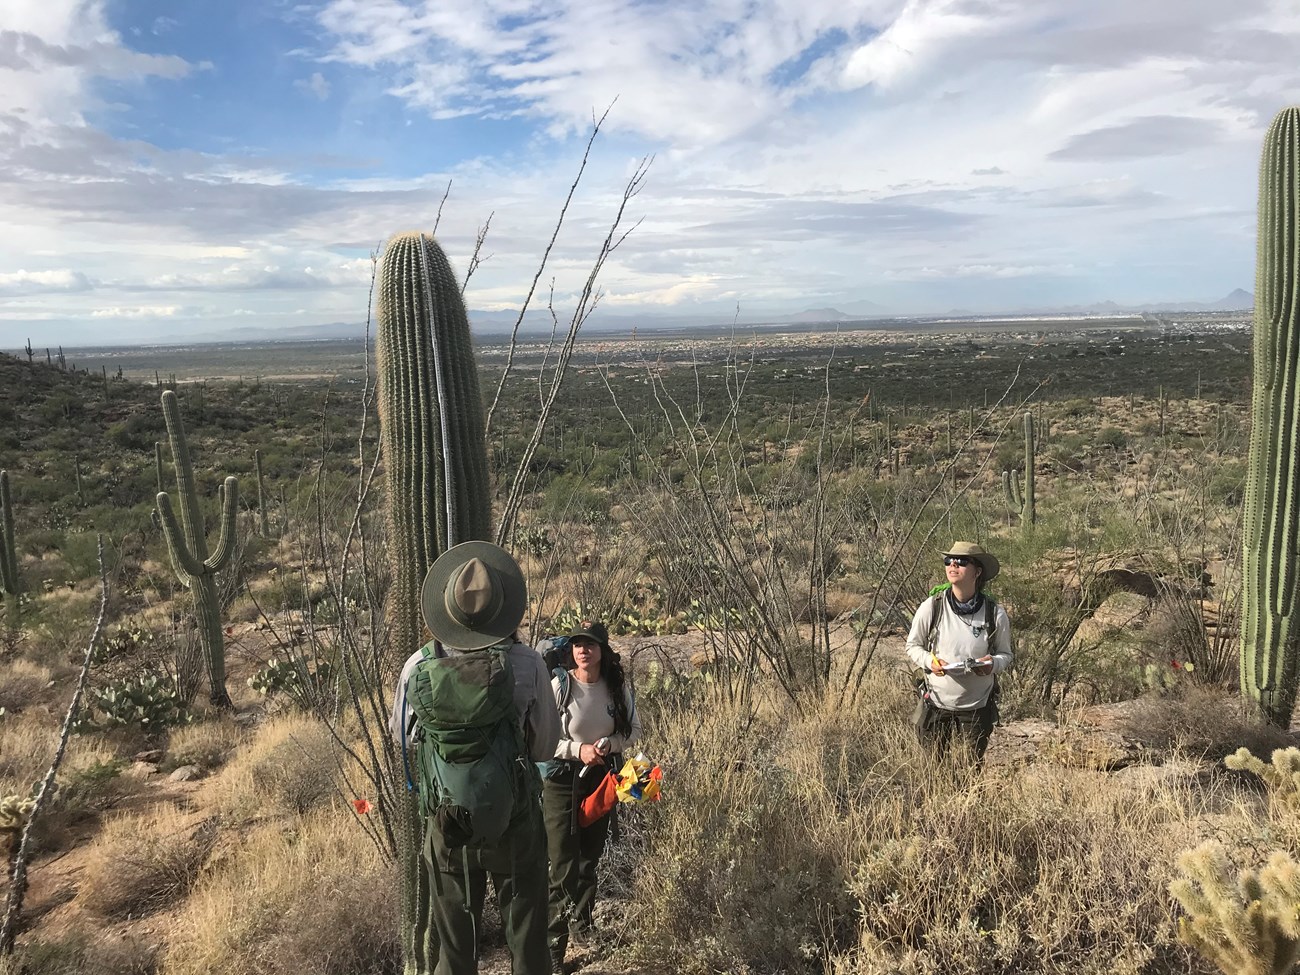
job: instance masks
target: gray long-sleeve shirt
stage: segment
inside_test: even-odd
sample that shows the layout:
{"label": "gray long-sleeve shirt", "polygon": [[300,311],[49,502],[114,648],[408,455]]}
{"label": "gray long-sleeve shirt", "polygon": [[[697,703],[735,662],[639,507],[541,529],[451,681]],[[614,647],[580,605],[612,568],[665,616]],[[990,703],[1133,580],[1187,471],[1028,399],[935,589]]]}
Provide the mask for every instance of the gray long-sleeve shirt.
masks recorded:
{"label": "gray long-sleeve shirt", "polygon": [[[523,643],[513,643],[507,654],[514,677],[514,703],[530,758],[537,763],[553,757],[560,735],[560,723],[550,684],[550,677],[542,657],[537,651]],[[406,659],[399,677],[389,724],[390,733],[401,746],[404,728],[409,743],[414,717],[405,698],[406,684],[414,669],[425,657],[423,647]],[[442,652],[447,655],[462,653],[445,647]]]}
{"label": "gray long-sleeve shirt", "polygon": [[[912,663],[925,670],[933,702],[946,710],[969,710],[981,707],[987,702],[994,685],[994,675],[1008,670],[1013,662],[1009,618],[1000,605],[995,607],[993,633],[986,632],[986,612],[982,605],[975,613],[964,615],[956,612],[946,598],[938,599],[930,598],[920,605],[914,616],[906,643],[906,652]],[[931,654],[951,664],[992,654],[992,674],[982,675],[974,673],[938,676],[930,672]],[[941,613],[933,648],[926,646],[937,602]]]}

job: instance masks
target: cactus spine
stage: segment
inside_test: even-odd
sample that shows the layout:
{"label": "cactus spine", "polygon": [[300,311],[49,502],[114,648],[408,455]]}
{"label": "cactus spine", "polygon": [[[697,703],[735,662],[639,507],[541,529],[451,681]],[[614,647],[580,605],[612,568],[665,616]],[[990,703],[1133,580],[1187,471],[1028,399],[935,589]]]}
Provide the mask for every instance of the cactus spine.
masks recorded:
{"label": "cactus spine", "polygon": [[12,500],[8,474],[7,470],[0,470],[0,589],[5,595],[7,626],[11,632],[16,632],[18,628],[20,585],[15,538]]}
{"label": "cactus spine", "polygon": [[1300,307],[1295,300],[1300,279],[1295,257],[1300,244],[1300,107],[1281,111],[1268,130],[1261,159],[1253,346],[1252,414],[1245,498],[1243,550],[1241,683],[1243,693],[1256,698],[1269,721],[1286,728],[1294,711],[1300,656],[1300,593],[1297,558],[1300,542],[1300,431]]}
{"label": "cactus spine", "polygon": [[1019,471],[1003,471],[1002,482],[1008,507],[1020,516],[1022,526],[1026,529],[1031,528],[1036,521],[1035,460],[1035,437],[1033,415],[1027,411],[1023,416],[1024,426],[1024,485],[1022,491]]}
{"label": "cactus spine", "polygon": [[167,389],[161,399],[176,475],[182,520],[178,525],[169,494],[158,492],[157,507],[172,563],[180,582],[193,593],[200,637],[207,663],[211,704],[229,709],[231,701],[225,685],[224,643],[215,575],[229,563],[235,544],[235,519],[238,497],[237,478],[226,476],[220,494],[222,507],[219,540],[215,551],[210,554],[184,427],[175,392]]}
{"label": "cactus spine", "polygon": [[[443,550],[462,541],[491,538],[488,469],[483,410],[466,312],[457,280],[441,248],[429,235],[402,232],[388,241],[379,269],[377,353],[381,438],[387,474],[388,549],[394,576],[388,604],[389,628],[398,665],[423,644],[419,592],[428,569]],[[421,849],[421,823],[414,796],[404,788],[398,848],[402,867],[402,942],[406,975],[430,974],[437,960],[437,938],[431,916],[430,876]]]}

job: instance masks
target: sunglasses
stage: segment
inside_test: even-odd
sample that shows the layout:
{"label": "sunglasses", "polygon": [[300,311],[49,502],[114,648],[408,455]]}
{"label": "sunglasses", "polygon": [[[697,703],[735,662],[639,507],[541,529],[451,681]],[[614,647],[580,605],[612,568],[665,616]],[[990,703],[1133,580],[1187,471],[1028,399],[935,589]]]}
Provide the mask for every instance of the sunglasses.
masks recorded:
{"label": "sunglasses", "polygon": [[943,563],[945,567],[955,565],[959,567],[967,567],[974,564],[974,559],[970,557],[962,556],[945,555],[943,558]]}

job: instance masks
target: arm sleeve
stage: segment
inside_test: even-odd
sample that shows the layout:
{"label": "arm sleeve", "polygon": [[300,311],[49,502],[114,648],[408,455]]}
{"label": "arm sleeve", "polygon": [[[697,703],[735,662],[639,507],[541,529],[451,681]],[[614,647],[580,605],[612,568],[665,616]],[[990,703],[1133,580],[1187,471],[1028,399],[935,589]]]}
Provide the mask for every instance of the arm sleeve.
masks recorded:
{"label": "arm sleeve", "polygon": [[547,678],[547,671],[540,655],[534,653],[535,663],[533,701],[527,712],[526,721],[527,738],[530,758],[536,762],[546,761],[556,755],[556,748],[561,732],[560,721],[554,695]]}
{"label": "arm sleeve", "polygon": [[639,740],[642,732],[641,720],[630,687],[625,685],[624,690],[625,702],[631,726],[629,734],[624,736],[616,735],[610,736],[611,752],[616,753],[622,753]]}
{"label": "arm sleeve", "polygon": [[922,603],[915,612],[906,642],[906,655],[913,665],[922,669],[930,669],[930,653],[926,646],[933,615],[933,609],[935,601],[931,598]]}
{"label": "arm sleeve", "polygon": [[403,728],[411,718],[410,710],[405,701],[404,697],[407,682],[415,666],[424,658],[422,651],[418,651],[406,660],[400,673],[395,690],[394,699],[388,725],[390,733],[395,741],[400,745],[403,739]]}
{"label": "arm sleeve", "polygon": [[[556,705],[557,721],[559,728],[557,744],[552,757],[559,759],[579,761],[579,751],[581,743],[573,740],[567,736],[564,729],[567,723],[560,718],[559,705],[562,694],[560,679],[552,676],[551,685],[553,699]],[[568,679],[573,680],[572,675]]]}
{"label": "arm sleeve", "polygon": [[1014,659],[1012,648],[1009,618],[1002,606],[998,606],[995,621],[995,626],[993,656],[993,674],[1001,673],[1010,669]]}

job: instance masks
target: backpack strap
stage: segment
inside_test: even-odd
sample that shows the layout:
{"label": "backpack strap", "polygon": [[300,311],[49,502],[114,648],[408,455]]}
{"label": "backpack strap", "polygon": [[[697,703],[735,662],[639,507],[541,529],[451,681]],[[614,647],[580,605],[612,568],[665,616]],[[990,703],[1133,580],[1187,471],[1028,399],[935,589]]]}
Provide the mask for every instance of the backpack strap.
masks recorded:
{"label": "backpack strap", "polygon": [[556,678],[559,682],[560,690],[560,698],[557,702],[557,706],[560,711],[564,711],[568,706],[571,700],[572,691],[570,682],[571,678],[568,670],[561,666],[557,666],[552,671],[552,676]]}
{"label": "backpack strap", "polygon": [[926,649],[933,657],[935,648],[935,643],[946,592],[935,592],[931,598],[932,612],[930,625],[926,641]]}

